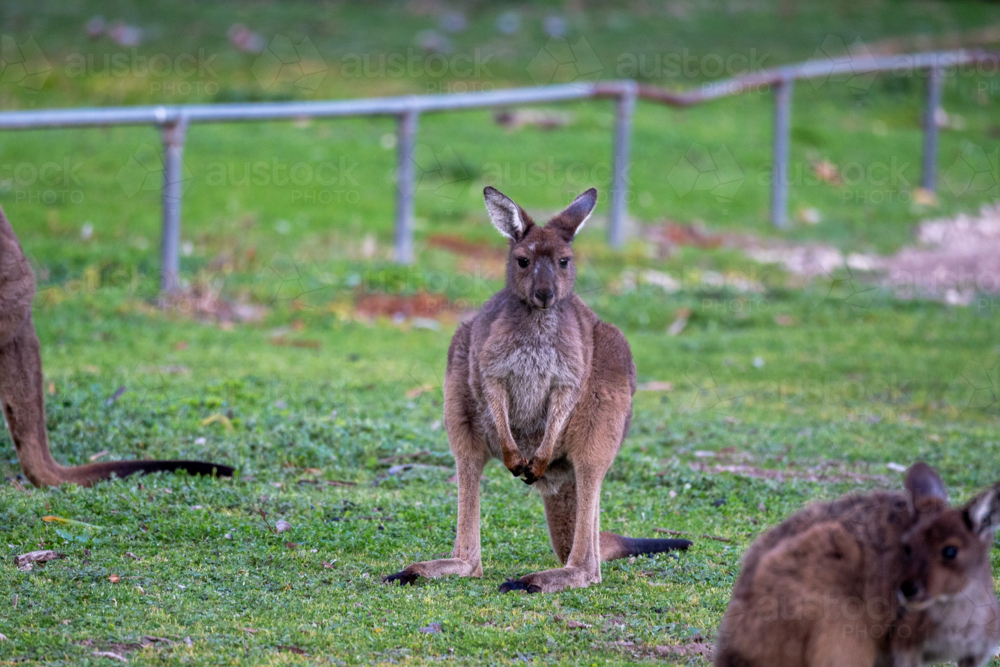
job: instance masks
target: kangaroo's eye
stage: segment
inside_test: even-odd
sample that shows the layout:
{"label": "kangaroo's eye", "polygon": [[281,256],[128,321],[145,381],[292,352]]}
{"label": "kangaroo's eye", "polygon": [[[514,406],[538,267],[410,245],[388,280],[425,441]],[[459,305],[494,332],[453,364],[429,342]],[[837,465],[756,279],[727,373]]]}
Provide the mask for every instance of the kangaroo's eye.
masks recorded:
{"label": "kangaroo's eye", "polygon": [[912,555],[912,548],[908,545],[904,545],[903,549],[904,553],[904,555],[908,557]]}
{"label": "kangaroo's eye", "polygon": [[954,546],[945,546],[942,551],[942,557],[946,560],[953,560],[957,557],[958,553],[958,548]]}
{"label": "kangaroo's eye", "polygon": [[525,268],[528,267],[529,263],[529,259],[525,257],[521,257],[517,259],[518,264],[521,268]]}
{"label": "kangaroo's eye", "polygon": [[559,261],[559,266],[564,269],[568,267],[570,260],[569,258],[561,258]]}

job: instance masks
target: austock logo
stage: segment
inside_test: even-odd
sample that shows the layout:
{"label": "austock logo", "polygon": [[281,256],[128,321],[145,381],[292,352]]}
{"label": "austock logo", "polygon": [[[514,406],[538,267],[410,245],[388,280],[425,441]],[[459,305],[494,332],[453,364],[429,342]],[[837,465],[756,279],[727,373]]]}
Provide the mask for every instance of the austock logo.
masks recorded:
{"label": "austock logo", "polygon": [[602,64],[585,38],[581,37],[573,46],[564,38],[551,37],[543,48],[529,63],[527,71],[536,85],[544,85],[554,83],[565,83],[581,81],[593,81],[599,78],[604,69]]}
{"label": "austock logo", "polygon": [[304,37],[295,44],[290,37],[278,35],[273,38],[268,46],[252,65],[251,71],[264,89],[280,85],[292,85],[302,92],[311,93],[316,91],[327,74],[328,68],[316,47],[308,37]]}
{"label": "austock logo", "polygon": [[987,153],[984,147],[970,142],[965,144],[958,158],[946,171],[944,175],[944,181],[953,195],[958,196],[966,195],[1000,197],[1000,148],[994,149],[991,153]]}
{"label": "austock logo", "polygon": [[315,281],[318,273],[300,265],[292,256],[284,253],[276,253],[258,272],[251,287],[251,291],[256,301],[270,307],[280,303],[290,303],[296,300],[302,300],[308,295],[326,289]]}
{"label": "austock logo", "polygon": [[[126,196],[131,198],[142,191],[151,191],[160,192],[163,186],[164,176],[164,164],[161,151],[152,145],[143,143],[137,149],[117,174],[116,179]],[[192,179],[192,173],[186,165],[182,167],[182,192],[187,188]]]}
{"label": "austock logo", "polygon": [[988,358],[967,363],[946,391],[947,403],[964,413],[977,414],[993,418],[1000,418],[1000,403],[997,398],[1000,394],[1000,357],[989,357]]}
{"label": "austock logo", "polygon": [[29,37],[22,44],[18,45],[14,37],[3,34],[0,38],[0,83],[7,85],[15,85],[30,91],[37,91],[41,89],[53,68],[46,58],[34,37]]}
{"label": "austock logo", "polygon": [[84,166],[82,162],[72,160],[67,156],[60,161],[51,160],[39,163],[25,161],[15,164],[0,164],[0,193],[13,191],[16,202],[53,204],[82,203],[84,199],[83,184],[80,172]]}
{"label": "austock logo", "polygon": [[472,178],[469,170],[465,163],[449,144],[438,150],[426,144],[416,143],[411,160],[414,166],[414,186],[416,191],[432,193],[448,207],[454,204],[469,188]]}
{"label": "austock logo", "polygon": [[[721,204],[726,205],[730,203],[741,187],[745,179],[745,175],[738,165],[729,149],[724,144],[713,152],[701,145],[693,143],[681,159],[668,173],[667,180],[673,187],[678,196],[683,197],[693,192],[708,192]],[[723,213],[728,209],[722,208]]]}
{"label": "austock logo", "polygon": [[[825,63],[827,70],[826,75],[810,79],[813,86],[818,87],[830,81],[845,83],[848,87],[860,92],[869,89],[878,73],[870,71],[875,61],[873,55],[859,36],[849,47],[840,36],[828,35],[813,54],[811,61]],[[842,66],[846,66],[846,70],[834,71]]]}
{"label": "austock logo", "polygon": [[685,402],[687,410],[692,411],[715,409],[723,407],[735,407],[739,401],[749,396],[751,392],[750,388],[743,380],[734,373],[731,367],[723,365],[714,368],[702,362],[695,362],[688,369],[684,376],[691,386],[690,394]]}

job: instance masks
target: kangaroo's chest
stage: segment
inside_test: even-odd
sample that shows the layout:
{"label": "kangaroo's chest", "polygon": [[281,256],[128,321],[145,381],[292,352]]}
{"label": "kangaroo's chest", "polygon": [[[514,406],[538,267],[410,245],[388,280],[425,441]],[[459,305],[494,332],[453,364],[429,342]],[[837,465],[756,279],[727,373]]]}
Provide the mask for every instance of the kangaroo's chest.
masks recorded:
{"label": "kangaroo's chest", "polygon": [[501,363],[501,372],[508,390],[509,418],[512,427],[530,430],[540,422],[543,429],[552,387],[565,376],[565,361],[554,347],[544,346],[520,346],[513,349]]}

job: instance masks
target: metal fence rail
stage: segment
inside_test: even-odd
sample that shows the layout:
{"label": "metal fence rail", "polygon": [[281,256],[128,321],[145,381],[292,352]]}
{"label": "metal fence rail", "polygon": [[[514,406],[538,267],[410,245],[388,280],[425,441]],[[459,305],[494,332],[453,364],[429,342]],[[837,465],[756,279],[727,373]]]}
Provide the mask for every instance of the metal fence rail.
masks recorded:
{"label": "metal fence rail", "polygon": [[809,61],[706,84],[694,90],[677,92],[628,80],[557,85],[486,92],[326,101],[59,109],[0,112],[0,130],[131,125],[154,125],[160,127],[164,146],[163,222],[161,254],[161,290],[173,291],[178,285],[181,212],[182,159],[187,127],[192,123],[230,122],[390,115],[398,119],[395,232],[395,260],[402,263],[413,262],[414,152],[420,114],[598,98],[616,99],[611,196],[608,226],[608,242],[617,249],[625,242],[627,210],[627,184],[630,161],[632,122],[637,99],[678,107],[685,107],[766,88],[774,90],[775,110],[773,141],[774,174],[771,196],[771,219],[778,228],[787,228],[788,170],[793,85],[795,80],[881,72],[900,74],[927,72],[926,104],[923,125],[922,187],[934,191],[937,178],[937,130],[934,114],[940,103],[943,74],[949,68],[965,65],[991,64],[990,74],[997,74],[1000,53],[974,49],[874,57],[850,57]]}

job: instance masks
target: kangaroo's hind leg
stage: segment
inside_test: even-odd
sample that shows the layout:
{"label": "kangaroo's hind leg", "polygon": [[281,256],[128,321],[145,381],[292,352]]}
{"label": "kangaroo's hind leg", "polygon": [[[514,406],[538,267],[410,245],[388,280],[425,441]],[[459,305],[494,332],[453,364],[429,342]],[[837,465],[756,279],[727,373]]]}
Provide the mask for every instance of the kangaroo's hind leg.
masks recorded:
{"label": "kangaroo's hind leg", "polygon": [[482,571],[480,537],[480,481],[486,461],[485,456],[481,459],[456,460],[458,471],[458,520],[457,531],[451,558],[439,559],[414,563],[399,572],[385,577],[386,582],[398,582],[402,585],[412,584],[420,577],[436,578],[449,575],[481,577]]}
{"label": "kangaroo's hind leg", "polygon": [[601,581],[600,564],[606,540],[617,536],[600,534],[599,507],[602,482],[619,448],[630,409],[630,394],[626,385],[624,392],[603,387],[592,392],[581,401],[566,430],[567,456],[573,464],[574,480],[565,483],[554,496],[545,499],[545,507],[552,545],[564,567],[530,574],[517,580],[505,583],[501,588],[502,592],[521,589],[530,592],[555,592],[568,588],[584,587]]}
{"label": "kangaroo's hind leg", "polygon": [[566,481],[555,494],[543,495],[543,503],[552,547],[560,563],[565,565],[569,557],[572,548],[576,522],[577,500],[577,490],[575,481]]}
{"label": "kangaroo's hind leg", "polygon": [[468,326],[462,326],[456,333],[450,349],[444,389],[444,418],[450,446],[456,462],[458,481],[458,513],[457,528],[452,557],[415,563],[397,573],[384,577],[387,582],[398,582],[402,585],[411,584],[421,577],[435,578],[448,575],[482,577],[480,529],[480,482],[483,470],[490,457],[489,447],[474,425],[475,416],[474,403],[469,393],[467,352]]}

